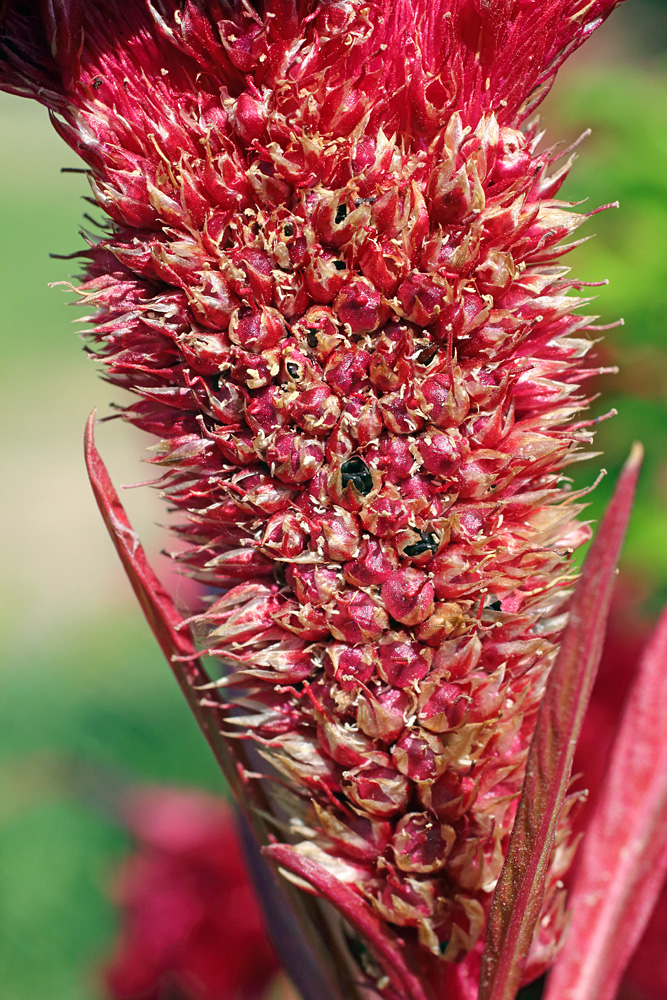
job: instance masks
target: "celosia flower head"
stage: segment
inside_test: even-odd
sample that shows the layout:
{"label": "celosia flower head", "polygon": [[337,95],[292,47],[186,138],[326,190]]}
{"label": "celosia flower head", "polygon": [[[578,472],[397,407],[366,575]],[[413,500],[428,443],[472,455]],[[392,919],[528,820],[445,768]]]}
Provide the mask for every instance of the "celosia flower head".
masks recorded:
{"label": "celosia flower head", "polygon": [[[565,621],[573,551],[590,536],[562,473],[591,438],[580,384],[595,371],[586,362],[595,327],[560,260],[584,216],[556,197],[571,160],[555,168],[562,151],[540,150],[537,123],[527,121],[566,55],[584,40],[615,5],[609,0],[452,0],[323,0],[82,3],[54,0],[39,6],[10,2],[5,9],[0,68],[4,88],[39,98],[52,109],[55,128],[86,162],[95,199],[111,219],[102,237],[85,252],[87,275],[78,291],[95,316],[91,342],[111,382],[136,394],[125,418],[159,438],[152,452],[169,504],[183,515],[175,530],[186,545],[175,557],[187,573],[223,594],[191,621],[203,646],[224,665],[223,678],[204,698],[204,707],[225,715],[224,732],[250,785],[259,768],[266,770],[262,806],[289,845],[268,850],[293,875],[333,901],[375,944],[373,956],[345,929],[353,989],[362,981],[382,996],[470,996],[477,988],[484,933],[517,810],[539,706]],[[552,837],[530,952],[520,974],[526,983],[548,968],[563,932],[563,876],[572,855],[566,803]],[[403,964],[398,978],[377,963],[385,942]]]}

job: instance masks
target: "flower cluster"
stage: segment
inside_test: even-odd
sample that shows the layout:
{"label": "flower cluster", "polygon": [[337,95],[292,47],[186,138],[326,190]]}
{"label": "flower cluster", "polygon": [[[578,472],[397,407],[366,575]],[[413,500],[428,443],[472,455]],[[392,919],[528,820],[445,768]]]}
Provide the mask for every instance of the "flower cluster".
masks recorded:
{"label": "flower cluster", "polygon": [[[530,116],[565,58],[613,8],[613,0],[450,0],[269,0],[256,4],[218,0],[128,0],[100,6],[55,0],[40,13],[21,1],[6,5],[0,71],[4,88],[37,97],[52,109],[56,129],[86,162],[94,197],[111,221],[89,249],[81,299],[94,313],[90,342],[110,381],[136,395],[123,416],[159,439],[152,449],[164,494],[183,518],[174,530],[186,544],[175,557],[184,570],[223,595],[191,620],[202,646],[225,667],[219,685],[240,707],[225,726],[252,741],[267,765],[266,795],[295,852],[355,891],[430,971],[477,956],[513,825],[538,709],[562,631],[572,576],[570,554],[590,536],[563,472],[592,437],[581,383],[597,370],[585,362],[596,328],[560,259],[585,216],[556,197],[572,160],[539,145],[542,135]],[[567,805],[554,843],[542,909],[523,981],[539,976],[552,960],[564,924],[562,882],[572,851]],[[364,971],[383,988],[369,961]]]}
{"label": "flower cluster", "polygon": [[[255,998],[275,969],[251,895],[229,811],[221,801],[198,793],[172,788],[138,788],[126,797],[124,818],[137,846],[122,868],[112,894],[121,911],[121,934],[105,970],[106,985],[113,1000],[133,1000],[137,997],[159,997],[166,986],[191,1000],[235,1000],[239,993]],[[645,625],[638,625],[637,581],[624,580],[617,594],[600,665],[599,676],[578,746],[574,769],[584,774],[594,802],[602,780],[602,768],[627,695],[632,672],[648,633]],[[667,963],[661,944],[667,925],[667,892],[663,891],[660,902],[623,980],[616,1000],[663,1000],[667,986]],[[590,811],[591,799],[577,817],[577,829]]]}

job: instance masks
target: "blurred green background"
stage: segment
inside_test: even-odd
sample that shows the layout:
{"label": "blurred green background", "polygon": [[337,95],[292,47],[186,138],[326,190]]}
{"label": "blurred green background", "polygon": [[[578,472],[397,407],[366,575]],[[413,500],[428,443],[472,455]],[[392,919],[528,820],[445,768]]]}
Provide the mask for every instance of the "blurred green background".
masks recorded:
{"label": "blurred green background", "polygon": [[[99,996],[95,971],[114,934],[114,916],[107,894],[116,864],[128,845],[113,815],[121,788],[129,781],[170,782],[222,789],[218,774],[138,610],[98,516],[85,478],[80,443],[86,415],[96,405],[103,416],[116,393],[98,379],[80,347],[64,289],[47,285],[68,278],[73,263],[49,258],[49,252],[66,254],[81,246],[76,228],[85,210],[86,181],[81,175],[59,172],[77,161],[51,131],[46,112],[34,104],[0,94],[0,330],[2,338],[0,393],[3,476],[0,524],[3,548],[0,617],[3,697],[0,706],[0,978],[4,1000],[92,1000]],[[618,199],[622,207],[594,217],[583,230],[598,235],[568,258],[576,274],[588,280],[611,279],[593,308],[605,323],[623,316],[626,325],[607,333],[603,363],[620,365],[621,374],[600,380],[596,414],[616,406],[619,416],[601,425],[596,443],[604,455],[577,469],[577,485],[591,484],[602,465],[611,472],[592,496],[591,517],[598,518],[632,440],[639,437],[646,446],[646,464],[623,563],[649,586],[653,610],[667,597],[667,356],[665,337],[667,271],[667,4],[633,2],[620,9],[571,61],[542,109],[549,140],[571,140],[589,126],[594,133],[583,145],[565,192],[574,201],[588,197],[590,207]],[[145,479],[138,457],[145,442],[128,428],[114,422],[101,428],[97,439],[117,484]],[[157,498],[149,489],[124,495],[130,515],[160,573],[169,572],[158,550],[164,539],[155,521],[163,516]]]}

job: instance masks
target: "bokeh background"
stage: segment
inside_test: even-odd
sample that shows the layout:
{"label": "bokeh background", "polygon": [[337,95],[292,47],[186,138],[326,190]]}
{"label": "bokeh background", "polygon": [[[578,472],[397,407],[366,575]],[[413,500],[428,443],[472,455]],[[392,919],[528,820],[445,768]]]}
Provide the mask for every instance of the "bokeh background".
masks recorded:
{"label": "bokeh background", "polygon": [[[66,286],[47,287],[76,273],[76,261],[50,258],[51,253],[66,255],[82,246],[77,231],[89,206],[85,176],[60,170],[77,166],[76,160],[51,131],[45,110],[31,103],[0,94],[0,436],[2,453],[0,627],[2,698],[0,704],[0,977],[4,1000],[96,1000],[101,996],[98,969],[114,938],[116,917],[108,894],[116,868],[130,845],[116,814],[124,788],[134,782],[174,783],[223,792],[221,779],[144,622],[101,523],[86,480],[81,451],[82,425],[94,405],[103,416],[119,394],[95,377],[94,366],[82,351]],[[600,425],[596,444],[604,454],[576,468],[576,485],[592,484],[601,466],[610,472],[591,496],[590,517],[597,520],[633,439],[645,443],[646,461],[623,564],[626,579],[641,591],[642,611],[654,615],[667,597],[667,2],[629,0],[570,62],[541,110],[549,140],[570,142],[590,126],[564,195],[592,207],[618,199],[621,207],[591,218],[582,232],[597,236],[567,258],[577,275],[591,281],[610,279],[592,308],[606,324],[623,316],[626,325],[607,332],[602,363],[620,366],[620,374],[598,380],[595,414],[616,407],[619,416]],[[131,484],[149,477],[139,459],[146,440],[113,420],[99,429],[98,442],[116,483]],[[159,522],[163,513],[153,490],[125,490],[124,501],[159,573],[170,572],[159,547],[167,541]]]}

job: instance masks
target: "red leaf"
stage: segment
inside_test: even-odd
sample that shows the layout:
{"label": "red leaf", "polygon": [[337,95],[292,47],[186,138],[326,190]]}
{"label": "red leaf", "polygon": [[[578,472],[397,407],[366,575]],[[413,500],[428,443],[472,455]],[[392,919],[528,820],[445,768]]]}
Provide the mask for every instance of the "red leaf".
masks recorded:
{"label": "red leaf", "polygon": [[327,871],[323,866],[297,853],[292,846],[285,844],[275,844],[264,848],[264,853],[283,868],[309,883],[319,896],[331,903],[360,934],[379,960],[388,979],[387,987],[394,990],[400,996],[410,1000],[429,1000],[419,979],[408,967],[400,951],[400,944],[395,936],[356,891]]}
{"label": "red leaf", "polygon": [[570,605],[569,616],[557,658],[549,677],[529,751],[523,788],[505,862],[493,897],[480,976],[479,1000],[512,1000],[517,992],[543,901],[547,870],[560,811],[568,787],[574,753],[598,667],[613,588],[615,569],[627,526],[642,457],[642,447],[636,444],[620,476],[615,492],[588,553]]}
{"label": "red leaf", "polygon": [[641,657],[639,667],[610,756],[610,762],[595,812],[584,837],[576,878],[569,898],[572,921],[564,947],[549,977],[545,1000],[614,1000],[620,980],[653,910],[667,873],[667,613],[666,609]]}
{"label": "red leaf", "polygon": [[67,87],[76,80],[79,72],[80,56],[84,41],[82,22],[81,0],[42,0],[39,4],[51,51],[62,73]]}
{"label": "red leaf", "polygon": [[[317,902],[286,882],[284,878],[277,878],[275,870],[263,855],[262,851],[247,823],[241,821],[240,826],[241,841],[248,871],[264,912],[267,931],[282,964],[290,976],[302,1000],[342,1000],[343,995],[349,1000],[360,1000],[353,984],[345,983],[345,976],[338,976],[339,983],[334,983],[329,970],[324,966],[313,949],[309,947],[298,917],[303,916],[287,903],[286,898],[290,890],[294,890],[302,901],[316,906]],[[326,949],[329,937],[329,929],[324,925],[316,928]],[[331,947],[330,954],[336,959],[335,950]],[[313,913],[306,912],[305,920]],[[315,929],[311,918],[309,925]]]}
{"label": "red leaf", "polygon": [[220,729],[221,718],[220,709],[209,707],[210,695],[203,702],[196,689],[210,682],[210,678],[197,657],[197,651],[190,632],[178,610],[150,566],[138,537],[131,526],[94,441],[95,410],[87,421],[84,442],[85,459],[91,485],[99,508],[114,545],[148,622],[185,696],[198,724],[208,741],[225,775],[233,788],[239,785],[239,775]]}

